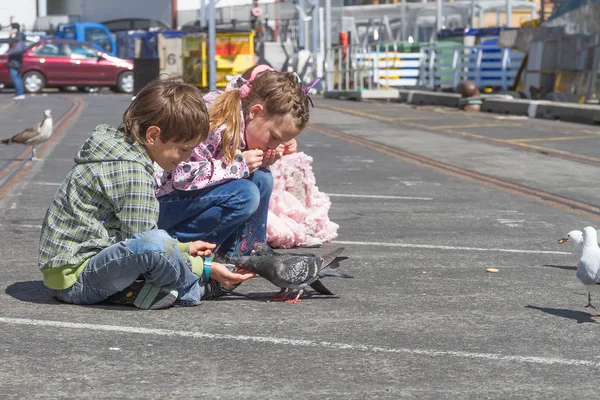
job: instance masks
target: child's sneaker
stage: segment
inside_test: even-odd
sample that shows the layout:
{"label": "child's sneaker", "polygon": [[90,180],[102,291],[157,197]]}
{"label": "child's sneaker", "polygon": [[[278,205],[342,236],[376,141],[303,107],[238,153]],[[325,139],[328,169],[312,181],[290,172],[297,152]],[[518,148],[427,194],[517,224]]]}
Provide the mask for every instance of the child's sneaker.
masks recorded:
{"label": "child's sneaker", "polygon": [[[208,282],[205,284],[204,293],[201,298],[203,300],[215,299],[216,298],[221,297],[229,293],[235,289],[240,285],[239,283],[231,286],[224,286],[215,280],[210,278]],[[231,264],[225,264],[227,268],[231,271],[235,271],[235,265]]]}
{"label": "child's sneaker", "polygon": [[152,310],[168,308],[177,300],[178,294],[177,290],[171,290],[165,289],[143,281],[136,281],[124,290],[113,295],[107,299],[108,302],[120,304],[128,304],[144,310]]}

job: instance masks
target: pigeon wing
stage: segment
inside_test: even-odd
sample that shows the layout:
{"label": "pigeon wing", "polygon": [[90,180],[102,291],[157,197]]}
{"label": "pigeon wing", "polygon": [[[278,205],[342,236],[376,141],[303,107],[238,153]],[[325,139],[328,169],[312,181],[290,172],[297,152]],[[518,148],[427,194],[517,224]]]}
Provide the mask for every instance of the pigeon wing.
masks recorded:
{"label": "pigeon wing", "polygon": [[39,124],[36,125],[28,128],[17,134],[13,136],[10,140],[11,143],[16,143],[25,144],[32,139],[33,139],[39,135]]}
{"label": "pigeon wing", "polygon": [[278,257],[280,262],[277,265],[276,275],[281,279],[293,287],[305,286],[314,281],[318,277],[319,265],[319,258],[296,255],[283,255]]}

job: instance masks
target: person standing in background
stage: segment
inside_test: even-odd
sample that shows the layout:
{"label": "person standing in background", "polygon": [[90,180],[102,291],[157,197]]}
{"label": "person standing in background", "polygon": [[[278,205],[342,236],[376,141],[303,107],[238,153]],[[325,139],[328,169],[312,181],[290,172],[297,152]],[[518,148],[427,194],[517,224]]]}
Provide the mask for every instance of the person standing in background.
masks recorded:
{"label": "person standing in background", "polygon": [[25,36],[20,31],[20,25],[17,23],[12,23],[11,26],[10,38],[8,40],[10,48],[6,53],[8,56],[8,63],[9,71],[15,90],[15,95],[12,99],[17,101],[25,99],[23,83],[21,76],[21,70],[23,62],[23,54],[26,50]]}

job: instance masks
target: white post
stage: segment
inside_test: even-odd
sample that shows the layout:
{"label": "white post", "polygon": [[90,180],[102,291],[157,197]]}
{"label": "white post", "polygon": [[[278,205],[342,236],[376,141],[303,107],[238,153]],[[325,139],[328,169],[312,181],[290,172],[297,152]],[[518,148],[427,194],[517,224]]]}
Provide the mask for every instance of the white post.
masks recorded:
{"label": "white post", "polygon": [[401,40],[403,41],[407,41],[408,37],[407,36],[407,15],[406,17],[407,9],[407,5],[406,0],[401,0]]}
{"label": "white post", "polygon": [[200,27],[201,29],[205,29],[207,25],[206,16],[206,0],[200,0]]}
{"label": "white post", "polygon": [[510,27],[511,26],[512,16],[512,0],[506,0],[506,27]]}
{"label": "white post", "polygon": [[37,17],[43,17],[47,15],[47,0],[37,0],[37,9],[38,13]]}
{"label": "white post", "polygon": [[216,8],[215,6],[216,0],[209,0],[208,17],[208,33],[209,47],[208,51],[209,67],[209,88],[211,91],[216,89],[216,64],[215,60],[216,46]]}
{"label": "white post", "polygon": [[332,54],[333,50],[332,47],[332,25],[331,4],[331,0],[325,0],[325,18],[326,40],[326,68],[327,70],[326,83],[328,91],[331,91],[333,88],[333,61]]}
{"label": "white post", "polygon": [[327,49],[325,42],[325,25],[324,8],[320,6],[318,10],[318,14],[319,42],[319,47],[317,67],[317,77],[323,79],[324,75],[324,68],[325,56]]}
{"label": "white post", "polygon": [[443,15],[442,8],[442,0],[437,0],[436,5],[436,31],[435,35],[436,39],[439,32],[442,28],[442,13]]}

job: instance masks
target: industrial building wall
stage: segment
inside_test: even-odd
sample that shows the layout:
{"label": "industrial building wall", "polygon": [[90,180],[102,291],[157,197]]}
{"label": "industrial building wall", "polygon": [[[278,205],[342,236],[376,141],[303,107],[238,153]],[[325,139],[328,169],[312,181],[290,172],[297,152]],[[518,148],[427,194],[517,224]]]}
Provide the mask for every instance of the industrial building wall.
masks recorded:
{"label": "industrial building wall", "polygon": [[[80,15],[82,21],[98,22],[108,20],[127,18],[147,18],[161,20],[170,26],[171,18],[171,1],[167,0],[47,0],[47,11],[48,15]],[[35,0],[26,0],[26,1],[35,3]]]}
{"label": "industrial building wall", "polygon": [[10,24],[10,18],[13,17],[13,22],[16,22],[23,26],[24,29],[30,29],[33,27],[37,14],[37,0],[20,0],[16,1],[12,0],[0,0],[0,25],[4,28]]}

